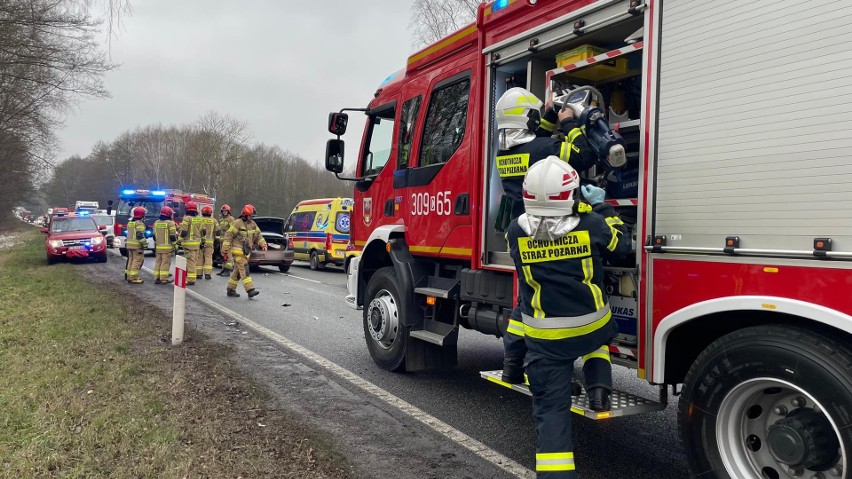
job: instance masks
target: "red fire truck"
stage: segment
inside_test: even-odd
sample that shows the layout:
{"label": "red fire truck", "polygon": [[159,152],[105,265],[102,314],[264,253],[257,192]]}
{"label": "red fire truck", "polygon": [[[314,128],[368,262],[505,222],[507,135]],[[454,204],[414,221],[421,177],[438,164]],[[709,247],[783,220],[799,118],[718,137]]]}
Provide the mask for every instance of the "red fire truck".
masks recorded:
{"label": "red fire truck", "polygon": [[[603,93],[610,123],[624,137],[628,163],[624,170],[581,172],[586,179],[607,186],[609,200],[632,227],[636,253],[625,262],[606,266],[606,289],[621,332],[610,348],[615,363],[632,368],[660,391],[659,403],[617,393],[611,413],[593,413],[577,396],[575,412],[598,419],[660,409],[670,390],[679,396],[680,428],[693,473],[706,478],[852,477],[852,194],[848,186],[852,178],[852,112],[846,100],[852,89],[852,49],[847,45],[852,3],[827,1],[501,0],[481,5],[475,23],[410,56],[405,69],[387,78],[366,106],[330,114],[326,169],[342,174],[347,111],[364,111],[367,121],[360,149],[354,155],[354,206],[350,235],[363,254],[351,263],[346,303],[362,311],[368,349],[377,365],[390,371],[413,370],[454,364],[459,327],[502,336],[515,297],[516,276],[497,222],[503,193],[495,165],[494,103],[510,86],[524,86],[544,100],[558,91],[588,84]],[[481,374],[499,385],[499,371]]]}
{"label": "red fire truck", "polygon": [[[115,236],[114,243],[119,249],[122,256],[127,256],[127,251],[125,247],[127,222],[129,221],[132,209],[137,206],[145,207],[147,212],[145,218],[147,242],[147,249],[153,251],[154,247],[153,238],[153,224],[159,217],[160,211],[163,206],[171,206],[175,212],[175,221],[179,224],[185,213],[185,202],[192,200],[198,205],[199,213],[203,206],[209,205],[215,209],[215,199],[205,194],[187,193],[180,190],[170,189],[136,189],[128,188],[120,191],[119,201],[115,211],[116,220],[114,224],[114,232]],[[112,214],[112,199],[107,213]]]}

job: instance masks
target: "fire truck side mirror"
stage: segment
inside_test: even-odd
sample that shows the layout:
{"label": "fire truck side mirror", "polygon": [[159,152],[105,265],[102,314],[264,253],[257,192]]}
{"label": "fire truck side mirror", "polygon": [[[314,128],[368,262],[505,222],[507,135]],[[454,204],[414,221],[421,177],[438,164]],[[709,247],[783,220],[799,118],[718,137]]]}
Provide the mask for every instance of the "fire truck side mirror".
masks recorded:
{"label": "fire truck side mirror", "polygon": [[339,139],[331,139],[327,141],[326,151],[325,166],[328,171],[338,174],[343,172],[344,156],[344,141]]}
{"label": "fire truck side mirror", "polygon": [[107,203],[107,210],[106,208],[107,215],[109,215],[111,216],[113,208],[112,209],[113,201],[111,198]]}
{"label": "fire truck side mirror", "polygon": [[343,135],[346,131],[348,122],[348,114],[344,113],[330,113],[329,116],[328,131],[332,134],[339,136]]}

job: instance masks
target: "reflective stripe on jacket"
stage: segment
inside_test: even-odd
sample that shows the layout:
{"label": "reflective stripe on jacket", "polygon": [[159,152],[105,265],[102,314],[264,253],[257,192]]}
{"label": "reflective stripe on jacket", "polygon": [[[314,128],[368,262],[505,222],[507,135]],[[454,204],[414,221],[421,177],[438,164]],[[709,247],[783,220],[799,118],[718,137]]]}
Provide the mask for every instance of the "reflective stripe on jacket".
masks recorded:
{"label": "reflective stripe on jacket", "polygon": [[147,240],[145,238],[146,227],[143,220],[132,220],[127,223],[126,249],[144,249],[147,244]]}
{"label": "reflective stripe on jacket", "polygon": [[201,232],[203,224],[202,218],[198,216],[185,216],[183,221],[181,224],[181,242],[184,247],[189,247],[191,248],[200,246],[201,238],[202,237]]}
{"label": "reflective stripe on jacket", "polygon": [[[559,341],[590,334],[606,326],[612,319],[603,280],[603,258],[618,259],[631,252],[631,241],[623,224],[610,205],[602,204],[595,208],[596,212],[581,213],[579,223],[575,229],[555,241],[534,240],[520,227],[517,220],[511,223],[507,232],[510,254],[518,272],[520,305],[523,321],[523,330],[530,350],[544,355],[556,345]],[[530,343],[541,343],[538,347]]]}
{"label": "reflective stripe on jacket", "polygon": [[159,252],[168,252],[173,250],[174,239],[177,235],[176,226],[174,222],[170,220],[157,220],[154,224],[154,232],[155,250]]}
{"label": "reflective stripe on jacket", "polygon": [[214,237],[218,236],[219,225],[216,219],[211,217],[202,217],[203,229],[202,227],[204,233],[203,237],[212,244]]}
{"label": "reflective stripe on jacket", "polygon": [[221,249],[221,253],[232,253],[236,255],[241,255],[249,253],[252,248],[265,246],[266,244],[257,225],[254,221],[247,221],[242,218],[234,220],[224,237]]}

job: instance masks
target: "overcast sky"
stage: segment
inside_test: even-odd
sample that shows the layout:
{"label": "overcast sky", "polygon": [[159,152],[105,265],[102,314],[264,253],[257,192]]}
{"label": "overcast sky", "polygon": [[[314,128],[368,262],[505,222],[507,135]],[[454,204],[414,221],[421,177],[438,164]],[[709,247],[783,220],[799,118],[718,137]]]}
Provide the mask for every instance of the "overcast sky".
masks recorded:
{"label": "overcast sky", "polygon": [[[97,140],[111,141],[124,131],[150,124],[176,125],[192,122],[211,109],[247,122],[255,142],[274,144],[321,165],[326,140],[332,136],[326,132],[327,113],[342,107],[364,107],[384,78],[403,67],[412,45],[408,28],[411,0],[314,0],[308,1],[286,0],[132,0],[133,14],[123,19],[123,27],[111,45],[111,58],[122,67],[104,76],[105,83],[112,95],[110,99],[84,101],[67,117],[65,129],[60,132],[61,148],[59,161],[73,154],[88,155]],[[343,137],[353,146],[361,132],[360,121]]]}

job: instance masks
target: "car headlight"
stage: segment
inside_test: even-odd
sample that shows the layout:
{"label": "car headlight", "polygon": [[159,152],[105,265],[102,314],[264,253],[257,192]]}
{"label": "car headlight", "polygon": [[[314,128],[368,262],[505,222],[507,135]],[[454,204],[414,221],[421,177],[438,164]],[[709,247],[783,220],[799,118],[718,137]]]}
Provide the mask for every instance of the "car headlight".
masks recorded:
{"label": "car headlight", "polygon": [[91,241],[93,245],[99,245],[103,243],[104,239],[102,236],[92,237]]}
{"label": "car headlight", "polygon": [[58,248],[63,246],[63,244],[62,240],[49,240],[49,245],[54,248]]}

